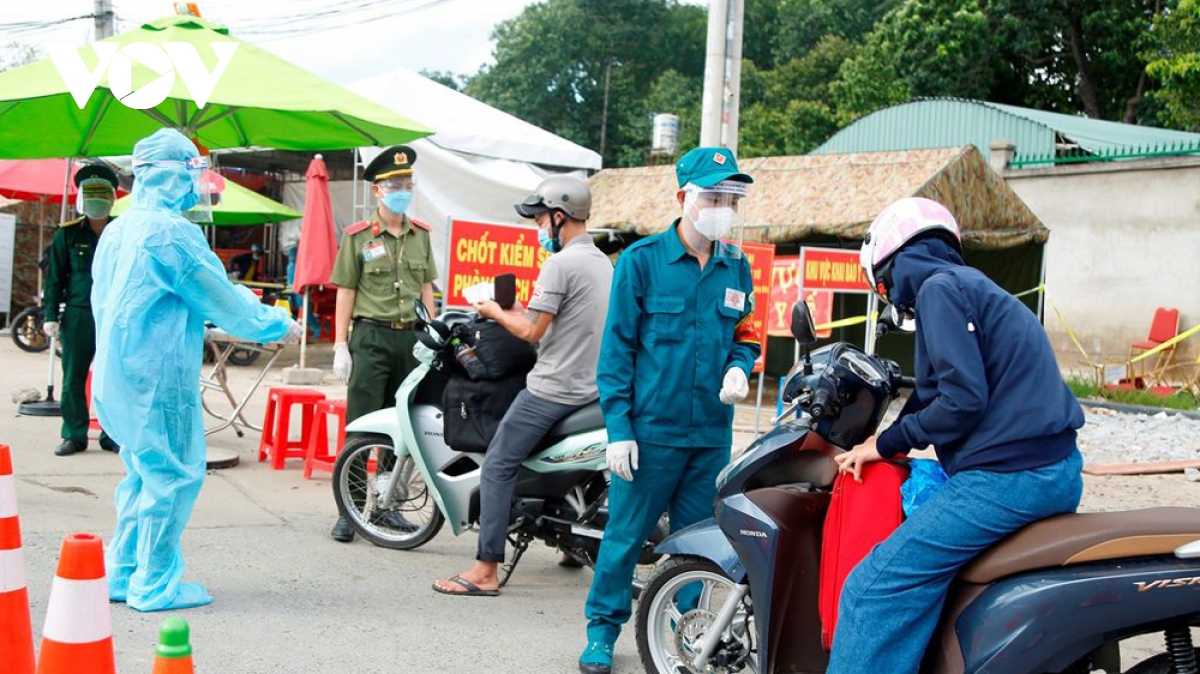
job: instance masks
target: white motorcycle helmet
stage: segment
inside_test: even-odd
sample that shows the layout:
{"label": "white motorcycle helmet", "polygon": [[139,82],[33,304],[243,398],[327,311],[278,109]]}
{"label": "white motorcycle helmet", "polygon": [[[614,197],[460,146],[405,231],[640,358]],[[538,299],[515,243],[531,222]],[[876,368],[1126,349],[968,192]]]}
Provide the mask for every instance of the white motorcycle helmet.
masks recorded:
{"label": "white motorcycle helmet", "polygon": [[886,207],[874,220],[870,226],[860,252],[860,261],[872,290],[886,301],[890,301],[888,294],[892,286],[891,267],[899,250],[913,240],[930,234],[939,235],[962,253],[960,229],[952,214],[942,205],[932,200],[918,197],[911,197],[899,200]]}

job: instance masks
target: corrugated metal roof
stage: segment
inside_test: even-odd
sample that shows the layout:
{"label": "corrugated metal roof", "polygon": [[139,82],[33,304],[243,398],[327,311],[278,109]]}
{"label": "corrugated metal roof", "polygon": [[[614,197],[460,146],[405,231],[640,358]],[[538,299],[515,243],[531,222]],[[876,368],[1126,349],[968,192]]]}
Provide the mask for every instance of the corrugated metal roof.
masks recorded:
{"label": "corrugated metal roof", "polygon": [[[969,248],[1003,248],[1046,239],[1049,231],[973,146],[955,148],[835,155],[750,158],[739,162],[739,168],[756,179],[739,210],[748,229],[746,240],[763,240],[777,243],[797,241],[819,234],[860,240],[873,218],[890,203],[903,197],[922,196],[942,202],[956,217]],[[662,231],[682,212],[676,198],[677,187],[673,165],[602,170],[590,179],[593,201],[589,225],[598,228],[613,228],[645,235]]]}
{"label": "corrugated metal roof", "polygon": [[988,102],[963,99],[938,98],[916,100],[882,109],[856,120],[811,153],[818,154],[906,150],[967,145],[973,145],[986,155],[992,141],[1003,138],[1013,142],[1019,154],[1027,156],[1054,156],[1059,137],[1097,155],[1122,150],[1179,145],[1195,147],[1200,141],[1198,134],[1119,123]]}

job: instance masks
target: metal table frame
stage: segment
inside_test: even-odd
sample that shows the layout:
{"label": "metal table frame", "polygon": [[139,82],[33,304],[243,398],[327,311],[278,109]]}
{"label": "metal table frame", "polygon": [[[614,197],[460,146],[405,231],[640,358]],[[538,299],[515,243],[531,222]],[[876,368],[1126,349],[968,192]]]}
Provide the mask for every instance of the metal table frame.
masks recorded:
{"label": "metal table frame", "polygon": [[[283,343],[262,344],[245,341],[218,329],[210,328],[205,331],[205,347],[214,353],[215,362],[209,371],[201,374],[201,400],[204,411],[221,422],[205,429],[206,437],[232,426],[239,437],[244,437],[243,427],[261,433],[261,427],[255,425],[244,417],[243,412],[246,406],[282,352]],[[270,356],[261,366],[261,371],[239,400],[229,387],[226,371],[230,355],[237,349],[246,349]],[[209,406],[204,394],[210,390],[221,391],[233,411],[227,416],[218,413]]]}

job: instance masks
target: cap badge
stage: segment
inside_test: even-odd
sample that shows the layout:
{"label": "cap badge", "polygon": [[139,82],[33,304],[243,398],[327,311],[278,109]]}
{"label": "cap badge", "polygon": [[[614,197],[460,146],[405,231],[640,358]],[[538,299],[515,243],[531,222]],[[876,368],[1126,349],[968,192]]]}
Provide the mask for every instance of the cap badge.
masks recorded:
{"label": "cap badge", "polygon": [[409,163],[409,161],[406,152],[397,152],[394,156],[394,163],[398,165],[403,164]]}
{"label": "cap badge", "polygon": [[725,155],[720,152],[715,153],[713,158],[714,162],[720,165],[724,165],[727,161]]}

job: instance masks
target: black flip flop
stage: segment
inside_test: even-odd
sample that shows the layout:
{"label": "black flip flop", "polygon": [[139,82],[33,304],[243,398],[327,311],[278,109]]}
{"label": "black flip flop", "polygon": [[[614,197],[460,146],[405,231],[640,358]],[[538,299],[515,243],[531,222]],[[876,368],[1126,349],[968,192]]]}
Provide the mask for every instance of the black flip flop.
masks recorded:
{"label": "black flip flop", "polygon": [[492,597],[501,595],[499,590],[484,590],[463,578],[458,574],[448,580],[457,584],[465,589],[465,592],[461,592],[444,590],[435,583],[431,586],[435,591],[442,594],[453,596],[484,597]]}

